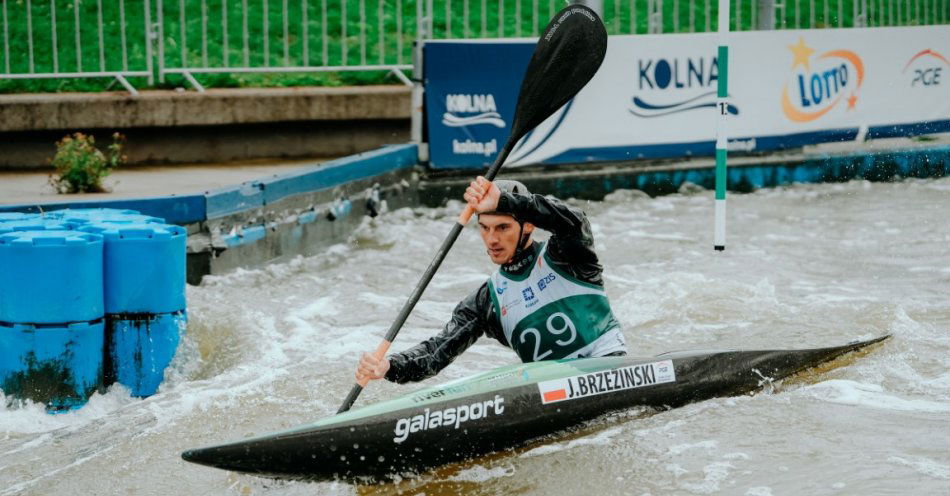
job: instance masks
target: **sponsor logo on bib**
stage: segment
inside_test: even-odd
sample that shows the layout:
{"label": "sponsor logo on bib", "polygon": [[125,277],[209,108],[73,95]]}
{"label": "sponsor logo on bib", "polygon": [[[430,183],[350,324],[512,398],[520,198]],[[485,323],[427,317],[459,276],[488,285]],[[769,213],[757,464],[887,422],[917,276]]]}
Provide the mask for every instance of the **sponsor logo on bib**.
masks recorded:
{"label": "sponsor logo on bib", "polygon": [[553,273],[549,273],[549,274],[537,282],[537,285],[540,291],[544,291],[547,286],[557,278]]}
{"label": "sponsor logo on bib", "polygon": [[530,288],[526,288],[522,290],[522,292],[523,298],[525,302],[529,302],[535,298],[534,291]]}
{"label": "sponsor logo on bib", "polygon": [[544,404],[570,400],[618,391],[632,389],[666,383],[676,382],[675,371],[671,360],[636,365],[615,369],[580,375],[537,383]]}

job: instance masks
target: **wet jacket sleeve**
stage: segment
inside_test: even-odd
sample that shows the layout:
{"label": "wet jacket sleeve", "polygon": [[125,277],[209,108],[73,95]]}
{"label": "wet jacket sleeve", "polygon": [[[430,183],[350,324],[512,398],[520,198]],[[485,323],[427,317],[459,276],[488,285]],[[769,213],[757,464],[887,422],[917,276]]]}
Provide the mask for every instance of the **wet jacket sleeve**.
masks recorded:
{"label": "wet jacket sleeve", "polygon": [[440,333],[405,351],[389,355],[390,368],[385,377],[389,381],[400,383],[419,381],[435,375],[473,344],[482,334],[486,334],[506,344],[499,320],[495,314],[486,282],[473,293],[460,302],[454,310],[451,318]]}
{"label": "wet jacket sleeve", "polygon": [[603,269],[593,248],[594,241],[591,226],[584,212],[568,205],[557,199],[536,194],[532,195],[522,195],[503,192],[499,200],[497,211],[511,214],[521,221],[530,223],[541,229],[551,232],[552,236],[548,243],[548,256],[557,268],[584,282],[603,286]]}

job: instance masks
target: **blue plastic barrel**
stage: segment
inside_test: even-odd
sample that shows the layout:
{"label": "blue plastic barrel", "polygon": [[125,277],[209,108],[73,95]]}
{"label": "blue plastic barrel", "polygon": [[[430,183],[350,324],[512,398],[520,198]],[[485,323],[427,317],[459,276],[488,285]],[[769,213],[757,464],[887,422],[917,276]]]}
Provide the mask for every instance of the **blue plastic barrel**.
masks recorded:
{"label": "blue plastic barrel", "polygon": [[56,218],[79,223],[109,222],[150,223],[156,223],[165,224],[164,219],[147,215],[143,215],[137,211],[129,209],[95,208],[88,208],[84,209],[66,209],[50,212],[48,215]]}
{"label": "blue plastic barrel", "polygon": [[107,316],[105,378],[106,384],[118,382],[128,387],[132,395],[138,397],[146,397],[155,393],[163,380],[165,370],[174,357],[186,319],[186,312],[178,312],[155,315],[121,316]]}
{"label": "blue plastic barrel", "polygon": [[80,407],[102,383],[104,351],[104,323],[100,320],[92,323],[87,322],[53,326],[42,326],[0,323],[0,388],[5,395],[46,403],[47,409],[53,411]]}
{"label": "blue plastic barrel", "polygon": [[99,234],[105,239],[104,260],[105,314],[143,313],[156,314],[185,310],[186,231],[183,227],[163,224],[125,224],[93,223],[79,227],[79,231]]}
{"label": "blue plastic barrel", "polygon": [[17,231],[0,234],[0,322],[27,324],[62,324],[97,320],[103,317],[103,240],[101,236],[86,232],[59,230]]}
{"label": "blue plastic barrel", "polygon": [[44,213],[47,218],[62,218],[66,216],[92,218],[97,216],[110,215],[140,215],[139,211],[128,209],[100,208],[84,208],[70,209],[65,209],[55,210]]}
{"label": "blue plastic barrel", "polygon": [[73,230],[78,226],[84,224],[84,222],[74,222],[55,219],[46,219],[37,217],[28,219],[14,220],[4,222],[0,222],[0,234],[15,231],[32,231],[55,230]]}
{"label": "blue plastic barrel", "polygon": [[142,223],[165,224],[165,220],[161,218],[146,215],[136,214],[121,214],[106,213],[102,214],[81,214],[77,215],[71,214],[65,214],[60,218],[65,221],[79,223],[83,224],[108,222],[123,223]]}
{"label": "blue plastic barrel", "polygon": [[0,212],[0,223],[8,222],[13,221],[26,220],[39,217],[41,215],[34,213],[8,212]]}

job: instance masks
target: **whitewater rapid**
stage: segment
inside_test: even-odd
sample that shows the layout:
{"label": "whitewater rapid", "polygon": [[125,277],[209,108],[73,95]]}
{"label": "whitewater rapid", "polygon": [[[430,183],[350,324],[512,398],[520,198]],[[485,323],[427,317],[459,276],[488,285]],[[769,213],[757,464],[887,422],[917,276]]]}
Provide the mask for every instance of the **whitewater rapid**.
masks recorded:
{"label": "whitewater rapid", "polygon": [[[390,484],[370,487],[274,481],[187,464],[179,458],[181,450],[296,426],[334,413],[353,382],[353,368],[360,352],[374,349],[454,221],[459,202],[440,209],[402,209],[365,222],[349,241],[318,256],[206,278],[202,285],[188,288],[189,325],[178,353],[157,396],[135,400],[120,385],[93,397],[84,409],[48,416],[40,405],[9,406],[0,397],[0,496],[19,494],[437,494],[721,494],[725,495],[950,494],[950,183],[950,179],[801,185],[729,196],[726,252],[712,250],[713,204],[711,191],[691,191],[652,199],[634,191],[615,192],[602,202],[572,201],[589,214],[605,273],[606,288],[633,355],[649,355],[681,349],[785,348],[829,346],[890,333],[895,338],[842,368],[808,375],[751,396],[717,399],[663,412],[633,411],[614,414],[563,437]],[[493,268],[473,227],[464,232],[394,344],[397,352],[437,332],[459,300],[483,282]],[[516,354],[484,338],[426,386],[516,362]],[[361,395],[358,406],[418,389],[377,381]]]}

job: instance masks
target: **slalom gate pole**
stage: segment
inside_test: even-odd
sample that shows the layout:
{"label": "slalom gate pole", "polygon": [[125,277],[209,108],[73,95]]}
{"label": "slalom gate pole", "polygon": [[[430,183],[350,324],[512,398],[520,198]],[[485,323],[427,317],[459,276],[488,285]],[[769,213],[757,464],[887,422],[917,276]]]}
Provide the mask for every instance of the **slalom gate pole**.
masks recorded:
{"label": "slalom gate pole", "polygon": [[727,100],[728,96],[729,50],[728,42],[730,11],[730,0],[719,0],[718,25],[718,48],[717,65],[718,69],[717,100],[716,110],[718,109],[716,135],[715,196],[715,220],[714,249],[722,252],[725,248],[725,224],[727,173],[727,140],[726,120],[728,116],[729,106]]}

